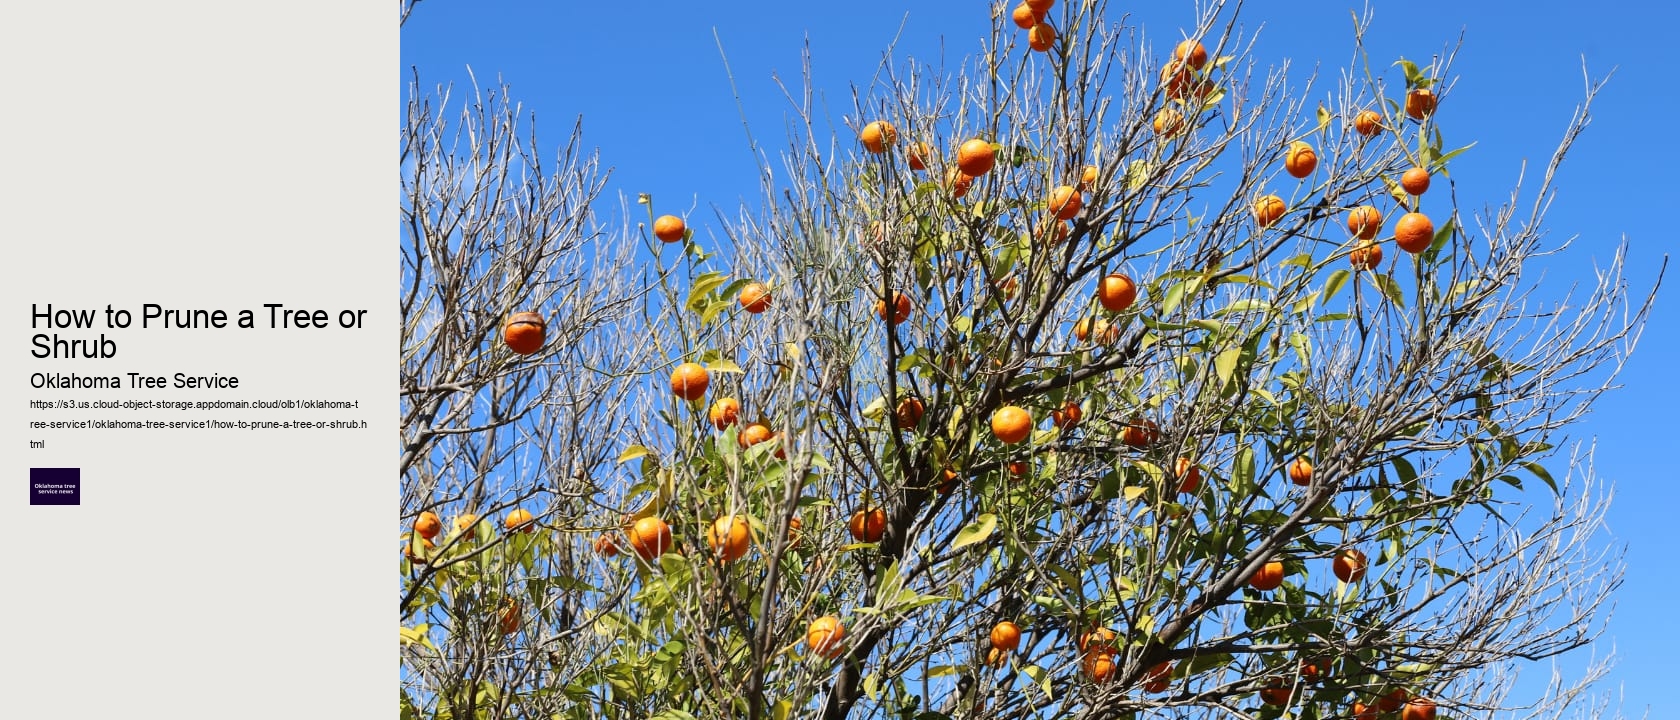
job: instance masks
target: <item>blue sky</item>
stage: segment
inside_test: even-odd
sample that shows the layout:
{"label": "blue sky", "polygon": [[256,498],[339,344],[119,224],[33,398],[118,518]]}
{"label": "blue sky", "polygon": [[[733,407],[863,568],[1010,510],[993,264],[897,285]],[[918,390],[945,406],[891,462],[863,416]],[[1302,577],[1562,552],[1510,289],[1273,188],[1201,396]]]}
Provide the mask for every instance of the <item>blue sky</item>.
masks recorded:
{"label": "blue sky", "polygon": [[[772,74],[798,87],[802,48],[809,42],[815,83],[836,122],[850,105],[852,84],[866,85],[895,36],[899,53],[954,62],[977,48],[990,23],[986,2],[923,0],[899,3],[621,2],[584,11],[569,3],[425,0],[402,32],[400,83],[416,65],[425,83],[466,83],[468,66],[486,86],[500,78],[538,119],[540,136],[552,145],[581,115],[586,145],[598,147],[604,164],[614,169],[609,194],[653,193],[662,213],[700,208],[691,220],[703,238],[710,205],[730,209],[758,195],[755,166],[719,51],[720,39],[757,139],[773,152],[780,144],[786,102]],[[1595,3],[1587,14],[1578,2],[1379,2],[1367,44],[1373,58],[1427,58],[1463,34],[1452,93],[1440,109],[1449,147],[1475,140],[1476,147],[1453,164],[1461,203],[1494,203],[1504,198],[1525,160],[1533,182],[1584,92],[1583,65],[1594,78],[1616,73],[1593,109],[1594,122],[1565,163],[1548,223],[1555,240],[1578,237],[1566,260],[1542,266],[1548,282],[1562,286],[1587,276],[1624,235],[1630,242],[1630,279],[1636,288],[1648,288],[1663,257],[1677,247],[1671,215],[1680,204],[1680,185],[1671,177],[1680,162],[1671,61],[1663,49],[1680,13],[1672,4]],[[1667,530],[1680,495],[1671,463],[1660,459],[1671,438],[1680,387],[1666,370],[1680,362],[1679,320],[1672,286],[1660,298],[1640,346],[1621,379],[1625,388],[1604,398],[1576,435],[1598,440],[1597,471],[1617,485],[1610,521],[1616,540],[1628,544],[1628,573],[1603,650],[1614,649],[1622,659],[1606,688],[1625,692],[1623,708],[1628,715],[1674,716],[1680,705],[1666,690],[1680,623],[1669,609],[1679,567]],[[1249,4],[1243,29],[1260,31],[1255,54],[1264,66],[1289,58],[1298,80],[1314,65],[1335,73],[1351,57],[1351,12],[1362,4],[1316,1]],[[1130,10],[1132,20],[1162,47],[1194,21],[1191,2],[1156,2]]]}

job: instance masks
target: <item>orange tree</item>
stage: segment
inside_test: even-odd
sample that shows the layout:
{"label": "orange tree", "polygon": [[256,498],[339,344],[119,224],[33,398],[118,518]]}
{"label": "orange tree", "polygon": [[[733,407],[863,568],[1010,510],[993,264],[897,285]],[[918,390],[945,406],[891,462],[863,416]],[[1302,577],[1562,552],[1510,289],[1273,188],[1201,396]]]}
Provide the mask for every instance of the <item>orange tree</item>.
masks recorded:
{"label": "orange tree", "polygon": [[763,200],[704,234],[640,197],[648,222],[600,223],[590,209],[600,176],[570,143],[553,170],[514,131],[518,114],[491,94],[448,123],[416,89],[404,130],[402,707],[405,718],[961,717],[1477,717],[1520,704],[1548,718],[1579,704],[1602,664],[1521,704],[1509,694],[1514,669],[1591,643],[1621,572],[1617,555],[1594,541],[1607,497],[1566,432],[1612,380],[1644,321],[1649,296],[1629,298],[1616,256],[1595,285],[1564,301],[1523,276],[1540,255],[1553,174],[1588,120],[1583,102],[1536,187],[1477,217],[1460,213],[1450,170],[1450,51],[1427,63],[1358,61],[1331,87],[1299,86],[1246,60],[1232,9],[1215,2],[1183,36],[1150,43],[1099,3],[1033,2],[993,9],[996,30],[980,54],[952,73],[906,60],[858,98],[834,144],[808,100]]}

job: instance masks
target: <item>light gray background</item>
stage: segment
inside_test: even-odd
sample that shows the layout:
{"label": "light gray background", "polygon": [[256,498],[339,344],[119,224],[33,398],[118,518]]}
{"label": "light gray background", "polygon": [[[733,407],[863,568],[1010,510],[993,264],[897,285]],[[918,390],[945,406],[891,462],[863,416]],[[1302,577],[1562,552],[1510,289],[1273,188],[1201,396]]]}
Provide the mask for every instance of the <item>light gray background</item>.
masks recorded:
{"label": "light gray background", "polygon": [[[392,463],[396,414],[393,213],[396,85],[389,74],[399,38],[394,4],[337,2],[239,3],[180,0],[99,2],[6,3],[0,7],[0,146],[0,234],[5,250],[0,298],[0,534],[6,566],[0,585],[0,714],[20,718],[219,718],[380,717],[393,715],[396,636],[391,590],[398,548]],[[364,431],[29,431],[29,419],[251,417],[255,411],[31,412],[28,399],[192,399],[359,398]],[[368,309],[366,328],[291,331],[257,330],[138,330],[139,308],[145,301],[186,308],[257,309],[271,301],[310,309]],[[131,330],[102,330],[118,344],[113,360],[43,360],[30,357],[30,303],[88,308],[125,307],[137,315]],[[239,391],[47,391],[28,387],[35,372],[237,374]],[[82,467],[80,507],[29,507],[28,467]],[[97,338],[99,329],[64,334]]]}

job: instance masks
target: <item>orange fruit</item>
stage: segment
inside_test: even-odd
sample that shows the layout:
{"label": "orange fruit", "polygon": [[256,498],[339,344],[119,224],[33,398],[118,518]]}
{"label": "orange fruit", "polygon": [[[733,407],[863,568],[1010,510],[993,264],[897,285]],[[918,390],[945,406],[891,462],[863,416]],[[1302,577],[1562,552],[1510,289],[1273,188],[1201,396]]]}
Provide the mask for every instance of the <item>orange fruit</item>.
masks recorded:
{"label": "orange fruit", "polygon": [[998,281],[994,284],[998,291],[1006,298],[1012,298],[1019,289],[1019,283],[1017,277],[1010,276]]}
{"label": "orange fruit", "polygon": [[1041,16],[1045,15],[1053,7],[1055,0],[1024,0],[1024,3],[1034,12]]}
{"label": "orange fruit", "polygon": [[703,366],[696,363],[688,362],[677,365],[670,378],[670,387],[673,394],[685,400],[691,401],[699,399],[705,395],[709,382],[709,374]]}
{"label": "orange fruit", "polygon": [[1427,215],[1417,212],[1411,212],[1402,216],[1396,224],[1395,235],[1396,244],[1404,250],[1415,254],[1420,253],[1428,249],[1434,239],[1435,229],[1431,221]]}
{"label": "orange fruit", "polygon": [[896,128],[888,122],[877,120],[866,125],[860,134],[860,140],[868,152],[879,155],[896,142],[897,136]]}
{"label": "orange fruit", "polygon": [[1036,236],[1042,239],[1050,246],[1055,246],[1066,240],[1070,232],[1068,224],[1051,216],[1047,216],[1042,219],[1036,232]]}
{"label": "orange fruit", "polygon": [[1374,110],[1364,110],[1357,114],[1354,120],[1355,131],[1360,135],[1366,137],[1373,137],[1383,131],[1383,117]]}
{"label": "orange fruit", "polygon": [[662,241],[668,243],[682,242],[686,233],[686,225],[682,218],[672,215],[663,215],[656,219],[653,227],[655,236]]}
{"label": "orange fruit", "polygon": [[516,633],[520,626],[520,606],[517,600],[507,598],[498,617],[498,625],[502,635],[510,635]]}
{"label": "orange fruit", "polygon": [[845,630],[838,617],[830,615],[817,618],[810,623],[807,630],[806,641],[812,652],[831,660],[836,657],[842,652]]}
{"label": "orange fruit", "polygon": [[1366,205],[1357,207],[1350,211],[1347,217],[1347,225],[1349,232],[1359,239],[1364,240],[1370,240],[1376,237],[1382,226],[1383,220],[1382,213],[1373,206]]}
{"label": "orange fruit", "polygon": [[1205,66],[1208,60],[1208,53],[1205,47],[1198,41],[1194,39],[1187,39],[1180,42],[1173,51],[1173,59],[1182,62],[1192,69],[1199,70]]}
{"label": "orange fruit", "polygon": [[1137,288],[1134,282],[1124,274],[1118,273],[1111,273],[1098,282],[1097,299],[1104,308],[1111,312],[1122,312],[1129,308],[1136,300]]}
{"label": "orange fruit", "polygon": [[1195,81],[1195,72],[1179,60],[1170,60],[1162,66],[1160,77],[1160,83],[1166,96],[1171,99],[1183,99],[1186,95],[1186,91]]}
{"label": "orange fruit", "polygon": [[1112,653],[1108,652],[1087,653],[1082,662],[1083,670],[1091,680],[1100,683],[1111,681],[1117,675],[1117,668]]}
{"label": "orange fruit", "polygon": [[479,518],[476,514],[469,513],[465,513],[453,519],[454,533],[461,534],[468,533],[473,529]]}
{"label": "orange fruit", "polygon": [[1051,414],[1054,425],[1065,431],[1076,427],[1082,419],[1082,409],[1076,401],[1068,400],[1061,409],[1053,410]]}
{"label": "orange fruit", "polygon": [[1024,2],[1014,8],[1011,14],[1012,21],[1020,28],[1025,29],[1030,29],[1043,19],[1042,15],[1034,11],[1031,6]]}
{"label": "orange fruit", "polygon": [[960,199],[970,190],[974,178],[964,173],[958,167],[949,167],[946,173],[946,186],[949,190],[953,199]]}
{"label": "orange fruit", "polygon": [[672,546],[672,531],[669,525],[659,517],[651,516],[637,520],[628,532],[629,543],[638,556],[647,562],[653,560],[666,552]]}
{"label": "orange fruit", "polygon": [[717,429],[721,431],[737,423],[741,407],[739,401],[731,397],[719,398],[713,403],[708,412],[708,417]]}
{"label": "orange fruit", "polygon": [[1360,702],[1353,702],[1351,710],[1352,720],[1378,720],[1378,709],[1373,706],[1368,706]]}
{"label": "orange fruit", "polygon": [[739,433],[737,439],[738,445],[743,449],[774,439],[774,433],[765,425],[761,423],[753,423],[743,428]]}
{"label": "orange fruit", "polygon": [[1082,192],[1088,192],[1094,188],[1099,178],[1100,172],[1098,167],[1094,165],[1087,165],[1082,168],[1081,179],[1077,187]]}
{"label": "orange fruit", "polygon": [[1111,653],[1117,651],[1117,635],[1112,629],[1098,627],[1084,634],[1079,638],[1078,647],[1083,653],[1091,654]]}
{"label": "orange fruit", "polygon": [[1182,494],[1194,493],[1200,488],[1201,476],[1199,467],[1190,459],[1186,457],[1181,457],[1176,460],[1174,471],[1175,475],[1180,481],[1178,492]]}
{"label": "orange fruit", "polygon": [[[411,536],[409,540],[404,543],[403,556],[415,565],[423,565],[427,564],[430,553],[436,546],[434,542],[428,538]],[[420,552],[415,552],[416,545],[420,547]]]}
{"label": "orange fruit", "polygon": [[1304,457],[1296,457],[1287,467],[1287,475],[1293,483],[1300,486],[1309,486],[1313,476],[1313,465]]}
{"label": "orange fruit", "polygon": [[762,283],[752,282],[742,288],[738,297],[738,301],[742,308],[749,313],[756,314],[762,313],[771,306],[771,297],[769,289]]}
{"label": "orange fruit", "polygon": [[593,543],[593,549],[599,555],[609,558],[615,557],[619,554],[621,550],[615,535],[609,532],[600,534]]}
{"label": "orange fruit", "polygon": [[893,296],[893,310],[889,319],[887,308],[887,302],[883,300],[878,300],[875,307],[876,315],[891,325],[895,325],[903,322],[908,318],[912,308],[911,300],[907,294],[894,291]]}
{"label": "orange fruit", "polygon": [[733,562],[746,554],[751,544],[750,527],[746,518],[738,515],[717,518],[707,532],[707,544],[724,562]]}
{"label": "orange fruit", "polygon": [[515,353],[521,355],[529,355],[538,351],[544,343],[545,321],[538,313],[526,311],[515,313],[508,317],[503,328],[503,338],[506,345]]}
{"label": "orange fruit", "polygon": [[915,428],[919,423],[924,413],[924,404],[918,397],[906,397],[899,402],[895,410],[896,428]]}
{"label": "orange fruit", "polygon": [[1146,692],[1157,693],[1165,691],[1170,686],[1170,677],[1174,664],[1170,661],[1163,661],[1150,668],[1146,675],[1144,688]]}
{"label": "orange fruit", "polygon": [[858,510],[850,519],[848,527],[854,539],[860,542],[871,543],[878,542],[884,534],[887,518],[884,510],[879,507],[866,510]]}
{"label": "orange fruit", "polygon": [[1257,590],[1264,591],[1271,591],[1280,586],[1285,576],[1284,564],[1280,561],[1269,561],[1249,579],[1249,585]]}
{"label": "orange fruit", "polygon": [[1157,112],[1153,120],[1153,128],[1156,134],[1164,138],[1170,139],[1181,133],[1187,128],[1187,124],[1182,113],[1173,107],[1166,107]]}
{"label": "orange fruit", "polygon": [[1021,629],[1012,621],[1001,621],[992,628],[989,635],[991,646],[995,649],[1005,652],[1012,652],[1019,647],[1021,640]]}
{"label": "orange fruit", "polygon": [[1291,144],[1285,155],[1285,170],[1293,177],[1299,179],[1305,178],[1313,173],[1316,168],[1318,160],[1316,153],[1312,146],[1304,142],[1296,142]]}
{"label": "orange fruit", "polygon": [[1153,421],[1134,417],[1122,430],[1121,439],[1124,444],[1134,448],[1145,448],[1151,446],[1158,440],[1159,434],[1158,426]]}
{"label": "orange fruit", "polygon": [[1402,688],[1395,688],[1378,699],[1378,708],[1385,713],[1397,712],[1407,700],[1410,695]]}
{"label": "orange fruit", "polygon": [[1417,88],[1408,92],[1405,102],[1405,110],[1407,115],[1414,120],[1422,121],[1432,115],[1437,105],[1437,100],[1432,91],[1426,88]]}
{"label": "orange fruit", "polygon": [[1436,706],[1433,701],[1422,697],[1413,697],[1403,706],[1401,714],[1402,720],[1433,720],[1436,716]]}
{"label": "orange fruit", "polygon": [[1074,218],[1082,208],[1083,200],[1078,190],[1072,186],[1064,185],[1057,187],[1050,192],[1048,203],[1048,208],[1055,213],[1057,218],[1061,220],[1068,220]]}
{"label": "orange fruit", "polygon": [[915,171],[921,171],[926,169],[927,161],[931,157],[932,151],[930,147],[925,143],[921,142],[917,142],[910,145],[907,153],[909,166]]}
{"label": "orange fruit", "polygon": [[1407,193],[1414,196],[1422,195],[1427,191],[1430,185],[1431,177],[1428,171],[1421,167],[1414,167],[1403,173],[1400,184]]}
{"label": "orange fruit", "polygon": [[949,468],[943,469],[943,482],[935,489],[939,494],[944,495],[948,494],[955,489],[957,482],[960,478],[960,474]]}
{"label": "orange fruit", "polygon": [[1030,49],[1040,52],[1047,52],[1056,40],[1056,29],[1047,22],[1039,22],[1028,31],[1028,41]]}
{"label": "orange fruit", "polygon": [[1268,227],[1274,224],[1287,212],[1287,208],[1283,200],[1275,194],[1269,194],[1256,199],[1253,204],[1251,211],[1257,223],[1262,227]]}
{"label": "orange fruit", "polygon": [[996,668],[1004,665],[1007,660],[1009,652],[995,648],[991,648],[987,650],[984,663],[988,666]]}
{"label": "orange fruit", "polygon": [[1336,577],[1344,582],[1352,583],[1361,580],[1367,570],[1368,564],[1365,554],[1356,549],[1349,548],[1338,551],[1333,562],[1333,571]]}
{"label": "orange fruit", "polygon": [[1103,318],[1084,318],[1075,323],[1073,330],[1076,339],[1082,343],[1094,338],[1096,343],[1106,345],[1115,342],[1119,336],[1119,328],[1111,324]]}
{"label": "orange fruit", "polygon": [[802,536],[801,530],[802,526],[802,520],[797,514],[789,519],[787,535],[788,543],[787,548],[792,549],[798,547]]}
{"label": "orange fruit", "polygon": [[1022,461],[1016,461],[1008,464],[1007,470],[1011,476],[1018,477],[1025,477],[1030,471],[1031,467],[1029,463]]}
{"label": "orange fruit", "polygon": [[427,540],[434,538],[442,531],[442,523],[440,517],[432,511],[423,511],[416,519],[414,525],[414,532]]}
{"label": "orange fruit", "polygon": [[1317,663],[1311,660],[1303,659],[1299,663],[1301,679],[1307,682],[1315,682],[1319,679],[1320,673]]}
{"label": "orange fruit", "polygon": [[508,530],[528,533],[533,532],[536,528],[533,515],[528,511],[522,508],[516,508],[508,513],[504,518],[504,527]]}
{"label": "orange fruit", "polygon": [[992,169],[995,163],[995,154],[993,146],[987,141],[978,138],[965,141],[959,146],[957,154],[957,168],[964,174],[972,178],[984,175]]}
{"label": "orange fruit", "polygon": [[1288,704],[1291,696],[1291,688],[1284,686],[1281,680],[1277,678],[1272,678],[1267,680],[1267,686],[1259,691],[1260,699],[1267,704],[1277,706],[1283,706]]}
{"label": "orange fruit", "polygon": [[995,411],[991,418],[991,428],[995,437],[1005,444],[1016,444],[1026,439],[1031,433],[1034,422],[1030,412],[1016,406],[1005,406]]}
{"label": "orange fruit", "polygon": [[1350,252],[1350,263],[1357,270],[1364,270],[1374,268],[1381,264],[1383,256],[1381,243],[1369,241],[1363,241],[1360,245]]}

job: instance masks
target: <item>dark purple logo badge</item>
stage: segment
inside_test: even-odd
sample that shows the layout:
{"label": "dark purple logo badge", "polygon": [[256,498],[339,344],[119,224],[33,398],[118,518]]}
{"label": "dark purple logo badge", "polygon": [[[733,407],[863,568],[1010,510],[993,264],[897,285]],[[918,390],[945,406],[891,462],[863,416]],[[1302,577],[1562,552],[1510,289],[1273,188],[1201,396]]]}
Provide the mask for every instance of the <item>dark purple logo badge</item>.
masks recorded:
{"label": "dark purple logo badge", "polygon": [[80,505],[80,468],[30,468],[30,505]]}

